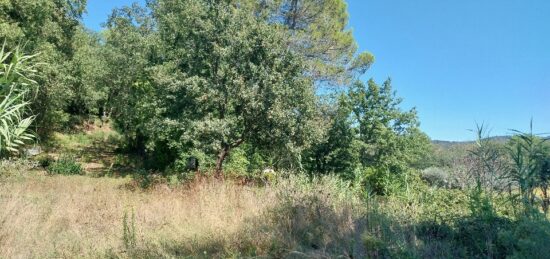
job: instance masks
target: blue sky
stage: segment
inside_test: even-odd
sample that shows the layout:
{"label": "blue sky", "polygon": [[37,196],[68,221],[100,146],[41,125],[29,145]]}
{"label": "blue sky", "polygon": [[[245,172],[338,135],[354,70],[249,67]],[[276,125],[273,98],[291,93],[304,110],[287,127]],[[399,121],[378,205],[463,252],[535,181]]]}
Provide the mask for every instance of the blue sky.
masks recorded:
{"label": "blue sky", "polygon": [[[374,78],[378,83],[391,76],[394,88],[404,100],[403,108],[417,107],[422,128],[432,139],[449,140],[471,140],[474,136],[468,129],[474,128],[476,122],[484,122],[490,126],[492,135],[506,135],[510,129],[529,130],[529,119],[533,118],[535,132],[550,132],[550,14],[550,0],[474,0],[452,1],[430,0],[349,0],[350,24],[361,50],[368,50],[376,56],[376,62],[363,78]],[[98,31],[113,7],[119,7],[134,2],[130,0],[117,0],[101,1],[88,1],[88,13],[84,19],[85,26]]]}

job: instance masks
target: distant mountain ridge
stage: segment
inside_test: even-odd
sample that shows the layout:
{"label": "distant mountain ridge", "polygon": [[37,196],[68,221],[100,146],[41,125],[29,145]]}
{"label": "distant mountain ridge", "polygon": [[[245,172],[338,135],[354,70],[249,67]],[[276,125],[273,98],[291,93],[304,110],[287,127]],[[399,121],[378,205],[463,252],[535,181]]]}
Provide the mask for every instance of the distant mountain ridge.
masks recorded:
{"label": "distant mountain ridge", "polygon": [[[463,145],[472,144],[476,142],[474,140],[468,141],[456,141],[436,140],[432,140],[432,143],[441,146],[448,146],[446,147],[457,145]],[[493,136],[488,138],[490,139],[497,142],[502,142],[502,143],[506,142],[512,138],[512,136],[510,135],[505,135],[501,136]]]}
{"label": "distant mountain ridge", "polygon": [[[431,142],[436,145],[447,147],[458,145],[463,145],[472,144],[476,142],[474,140],[468,141],[456,141],[436,140],[432,140]],[[505,143],[511,139],[513,135],[504,135],[500,136],[493,136],[488,138],[499,143]],[[550,141],[550,136],[546,136],[548,137],[543,137],[546,139]]]}

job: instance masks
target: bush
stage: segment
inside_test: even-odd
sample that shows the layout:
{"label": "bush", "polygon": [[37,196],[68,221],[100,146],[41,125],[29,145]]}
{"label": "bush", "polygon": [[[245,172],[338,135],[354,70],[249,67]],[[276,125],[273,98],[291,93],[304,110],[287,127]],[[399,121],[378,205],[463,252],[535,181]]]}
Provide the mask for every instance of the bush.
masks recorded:
{"label": "bush", "polygon": [[513,222],[504,218],[495,216],[493,217],[484,218],[474,217],[469,217],[459,220],[457,227],[457,232],[455,237],[457,244],[463,247],[467,250],[471,257],[500,258],[505,258],[507,254],[506,249],[499,243],[497,238],[499,233],[502,229],[509,229],[513,226]]}
{"label": "bush", "polygon": [[55,160],[51,155],[45,154],[41,154],[34,158],[35,161],[37,161],[38,165],[43,168],[48,168],[51,164],[55,162]]}
{"label": "bush", "polygon": [[197,149],[192,149],[188,151],[181,153],[174,163],[173,167],[175,172],[179,173],[184,172],[189,172],[194,171],[189,168],[189,159],[191,158],[195,159],[197,163],[197,167],[198,171],[203,171],[203,172],[211,170],[215,165],[215,158],[212,157],[201,151]]}
{"label": "bush", "polygon": [[248,161],[246,151],[242,148],[235,148],[231,153],[227,161],[224,166],[224,170],[226,174],[228,173],[233,176],[247,176],[249,175],[248,171],[249,165],[250,167],[250,162]]}
{"label": "bush", "polygon": [[157,174],[152,171],[147,170],[143,169],[139,169],[132,175],[133,179],[133,183],[131,183],[129,187],[133,190],[136,186],[142,189],[149,189],[155,186],[160,184],[164,184],[168,182],[167,178],[162,176],[161,174]]}
{"label": "bush", "polygon": [[550,223],[546,220],[535,220],[527,218],[522,218],[515,223],[513,228],[500,231],[498,235],[498,239],[501,249],[507,251],[510,258],[547,258],[550,254]]}
{"label": "bush", "polygon": [[58,160],[54,162],[50,165],[47,168],[48,173],[52,174],[73,175],[80,175],[84,173],[84,171],[80,163],[78,163],[75,157],[70,155],[62,155]]}
{"label": "bush", "polygon": [[444,168],[436,167],[430,167],[421,171],[421,178],[425,181],[430,185],[432,186],[443,187],[449,187],[451,183],[448,171],[447,172]]}
{"label": "bush", "polygon": [[419,202],[422,209],[419,215],[419,221],[433,221],[440,223],[451,224],[457,218],[464,217],[470,214],[468,196],[461,191],[454,189],[430,189],[432,190],[427,190],[422,194],[422,198]]}

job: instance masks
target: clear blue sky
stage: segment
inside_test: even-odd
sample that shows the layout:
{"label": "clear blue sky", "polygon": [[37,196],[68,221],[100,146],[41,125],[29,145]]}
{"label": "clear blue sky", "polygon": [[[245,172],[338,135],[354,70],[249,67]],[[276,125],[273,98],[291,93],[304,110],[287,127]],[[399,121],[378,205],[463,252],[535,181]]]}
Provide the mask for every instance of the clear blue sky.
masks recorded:
{"label": "clear blue sky", "polygon": [[[451,140],[473,140],[473,134],[467,130],[475,127],[475,122],[485,122],[491,127],[493,136],[507,134],[509,129],[528,130],[530,118],[533,118],[535,132],[550,132],[550,0],[469,0],[457,1],[425,0],[349,0],[350,24],[361,50],[367,50],[375,55],[376,61],[364,79],[373,78],[380,82],[388,77],[392,78],[393,86],[404,99],[403,108],[417,107],[422,128],[432,139]],[[105,21],[112,8],[134,2],[129,0],[91,1],[88,5],[88,13],[83,21],[92,30],[101,30],[100,24]]]}

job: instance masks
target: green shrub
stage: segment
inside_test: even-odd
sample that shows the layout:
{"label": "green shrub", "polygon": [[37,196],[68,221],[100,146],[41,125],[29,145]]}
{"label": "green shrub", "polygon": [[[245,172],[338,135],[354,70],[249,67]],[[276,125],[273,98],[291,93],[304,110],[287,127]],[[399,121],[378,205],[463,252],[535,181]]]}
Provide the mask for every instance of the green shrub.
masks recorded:
{"label": "green shrub", "polygon": [[455,219],[469,215],[470,211],[468,205],[468,198],[462,191],[453,189],[434,189],[436,188],[428,190],[422,194],[422,198],[419,202],[422,207],[422,209],[419,216],[421,221],[434,221],[438,223],[452,224]]}
{"label": "green shrub", "polygon": [[535,220],[524,217],[514,223],[512,228],[501,230],[498,234],[499,249],[505,252],[509,258],[531,258],[535,259],[540,258],[547,258],[550,254],[550,222],[544,219],[540,220]]}
{"label": "green shrub", "polygon": [[452,182],[451,181],[448,171],[446,169],[438,167],[430,167],[421,171],[421,178],[425,181],[430,185],[432,186],[443,187],[451,187]]}
{"label": "green shrub", "polygon": [[52,174],[73,175],[79,175],[84,173],[84,171],[80,163],[78,163],[75,157],[70,155],[62,155],[58,160],[54,162],[50,165],[47,168],[48,173]]}
{"label": "green shrub", "polygon": [[189,172],[188,163],[189,159],[192,158],[196,159],[198,163],[198,169],[204,172],[212,169],[215,165],[215,158],[212,157],[201,151],[197,149],[191,149],[191,150],[181,153],[174,163],[174,170],[179,173],[184,172]]}
{"label": "green shrub", "polygon": [[250,162],[248,161],[246,151],[242,148],[235,148],[231,153],[227,161],[224,166],[224,170],[225,172],[235,176],[248,176],[248,169],[250,165]]}
{"label": "green shrub", "polygon": [[38,164],[40,167],[45,168],[49,167],[51,164],[55,162],[55,160],[51,155],[45,154],[41,154],[34,158],[34,159]]}

